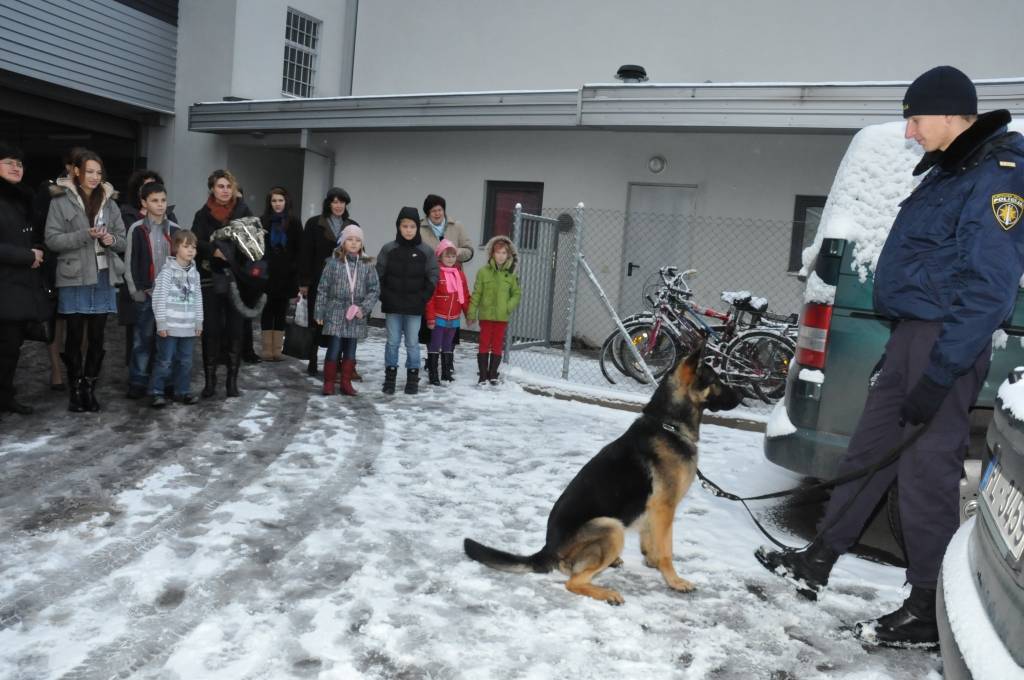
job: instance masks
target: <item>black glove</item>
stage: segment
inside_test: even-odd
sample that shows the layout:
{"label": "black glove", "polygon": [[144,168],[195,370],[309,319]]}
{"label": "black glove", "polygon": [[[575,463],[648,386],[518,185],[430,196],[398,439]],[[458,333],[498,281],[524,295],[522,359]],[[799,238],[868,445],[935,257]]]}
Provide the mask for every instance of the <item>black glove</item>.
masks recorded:
{"label": "black glove", "polygon": [[937,411],[950,389],[950,386],[941,386],[927,376],[923,375],[907,395],[900,409],[900,425],[910,424],[917,425],[930,421]]}

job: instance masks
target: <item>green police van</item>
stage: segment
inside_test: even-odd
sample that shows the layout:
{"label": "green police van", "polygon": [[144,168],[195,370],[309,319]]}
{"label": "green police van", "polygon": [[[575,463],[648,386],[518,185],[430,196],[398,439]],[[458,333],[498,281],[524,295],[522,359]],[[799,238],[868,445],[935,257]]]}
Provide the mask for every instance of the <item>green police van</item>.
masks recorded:
{"label": "green police van", "polygon": [[[804,269],[807,279],[797,350],[789,371],[784,399],[777,404],[768,424],[764,444],[765,455],[771,462],[808,477],[827,479],[837,476],[839,464],[864,406],[870,378],[890,335],[890,323],[872,309],[873,267],[901,202],[917,184],[911,172],[923,153],[918,145],[903,139],[903,123],[888,123],[865,128],[854,137],[841,163],[822,216],[817,240],[804,254]],[[960,490],[961,521],[974,514],[985,444],[985,431],[991,421],[997,389],[1013,368],[1024,364],[1024,293],[1020,292],[1011,322],[994,334],[991,369],[971,415],[971,442]],[[900,539],[895,486],[890,490],[889,517],[894,532]],[[1010,129],[1024,129],[1014,123]]]}

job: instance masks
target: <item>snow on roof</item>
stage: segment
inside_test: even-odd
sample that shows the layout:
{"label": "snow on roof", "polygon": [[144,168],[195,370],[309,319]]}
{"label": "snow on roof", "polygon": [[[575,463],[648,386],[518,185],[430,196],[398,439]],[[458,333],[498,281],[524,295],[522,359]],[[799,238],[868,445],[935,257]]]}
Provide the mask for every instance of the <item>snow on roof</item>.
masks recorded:
{"label": "snow on roof", "polygon": [[[897,121],[865,127],[854,136],[839,166],[823,212],[814,243],[802,252],[802,275],[809,273],[824,238],[839,238],[852,242],[854,249],[852,266],[862,281],[873,271],[882,247],[898,211],[899,203],[908,196],[925,175],[913,178],[912,171],[923,155],[923,149],[915,142],[904,138],[905,122]],[[1012,121],[1010,130],[1024,131],[1024,122]]]}

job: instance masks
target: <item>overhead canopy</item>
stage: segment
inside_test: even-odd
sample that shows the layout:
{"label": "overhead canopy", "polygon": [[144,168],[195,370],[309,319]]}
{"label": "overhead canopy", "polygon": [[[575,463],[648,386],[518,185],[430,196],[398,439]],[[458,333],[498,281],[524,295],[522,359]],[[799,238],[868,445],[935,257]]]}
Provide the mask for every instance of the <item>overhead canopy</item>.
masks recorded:
{"label": "overhead canopy", "polygon": [[[570,90],[446,93],[322,98],[225,101],[196,103],[189,108],[189,130],[200,132],[221,133],[271,133],[303,130],[325,132],[339,131],[516,129],[684,130],[719,130],[811,132],[850,132],[871,124],[901,119],[901,101],[907,82],[877,83],[713,83],[691,84],[593,84]],[[1024,77],[976,82],[979,98],[979,111],[1006,108],[1016,115],[1024,115]]]}

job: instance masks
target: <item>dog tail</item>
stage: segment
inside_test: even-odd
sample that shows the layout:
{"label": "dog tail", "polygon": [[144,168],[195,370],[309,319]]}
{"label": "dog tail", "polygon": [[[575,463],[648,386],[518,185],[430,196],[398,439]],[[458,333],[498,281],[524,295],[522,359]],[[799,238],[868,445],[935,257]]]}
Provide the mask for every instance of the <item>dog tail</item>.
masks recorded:
{"label": "dog tail", "polygon": [[548,573],[557,565],[557,557],[544,549],[530,556],[517,555],[492,548],[481,544],[467,537],[464,541],[464,550],[468,557],[489,567],[503,571],[515,573]]}

